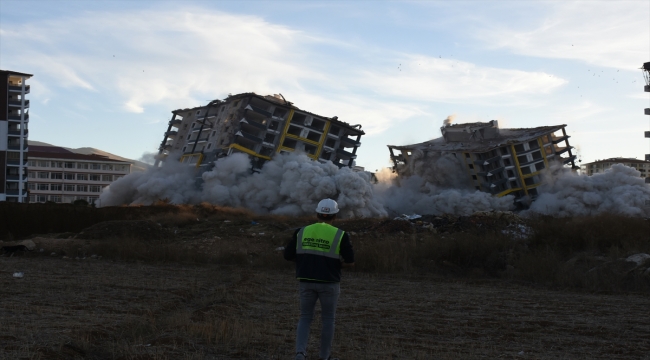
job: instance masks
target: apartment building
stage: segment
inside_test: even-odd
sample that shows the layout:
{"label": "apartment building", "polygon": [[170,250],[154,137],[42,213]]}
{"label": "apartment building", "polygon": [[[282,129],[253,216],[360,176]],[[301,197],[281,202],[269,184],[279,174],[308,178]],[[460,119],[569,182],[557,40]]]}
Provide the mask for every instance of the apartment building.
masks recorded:
{"label": "apartment building", "polygon": [[[326,117],[302,110],[285,100],[281,94],[262,96],[251,92],[228,96],[225,100],[215,100],[204,106],[188,109],[180,109],[172,111],[173,115],[158,151],[161,159],[173,154],[179,154],[181,163],[209,169],[217,159],[238,152],[248,154],[252,161],[254,170],[259,169],[277,153],[301,151],[314,160],[323,162],[330,161],[340,167],[353,167],[361,136],[365,134],[361,129],[361,125],[352,125],[338,120],[338,117]],[[160,165],[158,160],[154,166]]]}
{"label": "apartment building", "polygon": [[611,168],[612,165],[617,164],[622,164],[626,166],[634,168],[640,172],[640,177],[645,178],[646,183],[650,177],[650,160],[641,160],[634,158],[608,158],[610,159],[597,160],[593,162],[580,165],[582,174],[591,176],[595,174],[602,173]]}
{"label": "apartment building", "polygon": [[511,193],[519,203],[524,197],[535,198],[538,194],[537,188],[541,183],[541,171],[549,166],[553,160],[577,169],[575,159],[565,129],[566,125],[547,126],[532,128],[510,129],[500,129],[496,120],[485,123],[450,124],[446,122],[441,129],[442,137],[418,144],[400,146],[388,145],[394,171],[403,176],[408,176],[412,170],[411,164],[419,158],[426,159],[427,153],[450,153],[460,160],[470,181],[477,190],[485,191],[500,197]]}
{"label": "apartment building", "polygon": [[[650,93],[650,62],[645,62],[641,68],[644,76],[645,83],[644,87],[644,91]],[[644,108],[644,115],[650,115],[650,108]],[[650,131],[644,131],[644,138],[650,138]],[[645,154],[645,161],[650,161],[650,153]],[[645,182],[650,184],[650,176],[645,176]]]}
{"label": "apartment building", "polygon": [[30,86],[25,82],[34,75],[12,71],[0,70],[0,201],[27,202],[27,159],[28,141],[29,101],[25,98],[30,91]]}
{"label": "apartment building", "polygon": [[112,182],[130,173],[132,164],[130,162],[114,160],[106,156],[78,154],[60,147],[50,146],[31,146],[29,150],[28,172],[29,202],[40,202],[71,203],[77,200],[82,199],[92,204],[98,200],[100,192]]}

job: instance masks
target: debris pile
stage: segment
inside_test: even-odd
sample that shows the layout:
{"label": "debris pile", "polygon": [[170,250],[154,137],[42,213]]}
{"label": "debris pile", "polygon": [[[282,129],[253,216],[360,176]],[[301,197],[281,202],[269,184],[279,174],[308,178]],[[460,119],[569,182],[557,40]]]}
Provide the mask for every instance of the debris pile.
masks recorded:
{"label": "debris pile", "polygon": [[370,231],[375,231],[381,233],[394,233],[399,232],[408,233],[425,232],[444,233],[467,232],[500,232],[518,237],[526,237],[531,231],[523,219],[512,212],[508,211],[480,211],[468,216],[443,215],[439,216],[429,215],[408,215],[404,214],[393,219],[385,220],[363,230]]}
{"label": "debris pile", "polygon": [[164,228],[159,224],[150,220],[119,220],[117,221],[109,221],[98,223],[85,229],[74,238],[79,239],[92,239],[127,238],[134,238],[142,240],[161,240],[168,239],[173,235],[170,231]]}

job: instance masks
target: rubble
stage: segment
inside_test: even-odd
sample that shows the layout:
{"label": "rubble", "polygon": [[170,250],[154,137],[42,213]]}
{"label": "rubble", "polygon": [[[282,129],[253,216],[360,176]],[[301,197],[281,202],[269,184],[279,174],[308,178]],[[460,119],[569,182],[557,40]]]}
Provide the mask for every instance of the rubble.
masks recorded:
{"label": "rubble", "polygon": [[0,242],[1,246],[26,246],[24,247],[28,249],[26,250],[32,251],[36,249],[36,245],[34,241],[30,240],[24,240],[20,241]]}
{"label": "rubble", "polygon": [[427,232],[442,233],[499,231],[517,238],[524,238],[531,234],[532,230],[526,225],[524,219],[509,211],[497,211],[487,212],[477,212],[469,216],[441,215],[442,216],[424,215],[403,215],[395,218],[382,221],[367,228],[364,230],[371,231],[376,231],[380,233],[392,233],[401,232],[408,233]]}
{"label": "rubble", "polygon": [[96,224],[85,229],[74,237],[77,239],[97,239],[120,238],[135,238],[145,240],[162,240],[172,238],[172,232],[154,221],[146,220],[118,220],[116,221],[107,221]]}

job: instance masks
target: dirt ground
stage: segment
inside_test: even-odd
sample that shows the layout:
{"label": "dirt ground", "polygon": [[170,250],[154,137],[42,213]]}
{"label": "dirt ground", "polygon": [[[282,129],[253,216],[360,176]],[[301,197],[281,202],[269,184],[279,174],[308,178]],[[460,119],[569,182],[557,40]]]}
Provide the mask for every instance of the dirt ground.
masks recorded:
{"label": "dirt ground", "polygon": [[[0,257],[0,359],[291,359],[298,316],[297,284],[292,269],[266,270],[234,266],[153,264],[87,258],[80,260],[45,255]],[[333,355],[345,359],[650,359],[650,298],[646,295],[609,295],[546,290],[499,280],[455,280],[438,276],[421,276],[398,274],[382,275],[351,271],[343,274]],[[317,358],[317,344],[320,321],[314,321],[309,347],[310,359]],[[16,270],[25,273],[23,278],[12,277]]]}

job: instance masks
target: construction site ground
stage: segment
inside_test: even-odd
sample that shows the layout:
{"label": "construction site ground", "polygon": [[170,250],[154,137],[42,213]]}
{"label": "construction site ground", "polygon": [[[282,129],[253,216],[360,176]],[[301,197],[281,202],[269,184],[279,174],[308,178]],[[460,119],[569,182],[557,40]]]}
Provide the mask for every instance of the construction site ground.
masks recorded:
{"label": "construction site ground", "polygon": [[[198,218],[187,216],[180,222],[178,218],[104,222],[77,233],[42,234],[31,238],[36,245],[34,251],[0,257],[0,359],[293,359],[296,328],[299,313],[297,287],[292,263],[284,261],[281,250],[298,226],[308,225],[310,219],[238,217]],[[443,238],[452,232],[478,226],[486,231],[512,229],[512,220],[502,223],[469,219],[445,220],[439,217],[418,223],[403,220],[363,219],[339,224],[351,234],[360,267],[343,272],[333,355],[344,359],[650,359],[650,297],[645,293],[593,292],[550,288],[525,282],[493,278],[481,271],[467,272],[461,276],[453,271],[458,265],[439,262],[435,266],[450,268],[444,272],[429,272],[418,269],[397,270],[401,264],[380,266],[367,263],[377,240],[394,242],[396,257],[402,247]],[[310,359],[317,359],[320,322],[317,316],[312,326],[309,348]]]}

